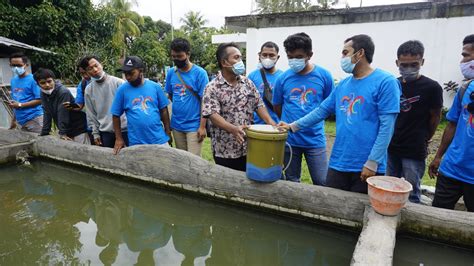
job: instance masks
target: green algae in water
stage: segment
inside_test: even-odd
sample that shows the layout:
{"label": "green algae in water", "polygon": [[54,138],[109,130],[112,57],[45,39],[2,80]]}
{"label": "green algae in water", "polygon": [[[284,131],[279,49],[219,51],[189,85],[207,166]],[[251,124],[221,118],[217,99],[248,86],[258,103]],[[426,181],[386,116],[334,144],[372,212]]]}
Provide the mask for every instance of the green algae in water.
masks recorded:
{"label": "green algae in water", "polygon": [[62,264],[111,265],[268,265],[349,265],[358,235],[352,232],[299,221],[220,203],[158,189],[147,183],[133,184],[118,177],[69,166],[65,167],[55,163],[36,161],[30,167],[20,166],[0,166],[0,265]]}

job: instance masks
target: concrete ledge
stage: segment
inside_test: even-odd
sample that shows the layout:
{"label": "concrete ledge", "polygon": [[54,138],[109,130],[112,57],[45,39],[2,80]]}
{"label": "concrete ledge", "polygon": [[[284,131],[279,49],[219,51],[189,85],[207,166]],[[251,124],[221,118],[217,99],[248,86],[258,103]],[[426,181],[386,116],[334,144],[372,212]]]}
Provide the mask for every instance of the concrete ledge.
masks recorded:
{"label": "concrete ledge", "polygon": [[351,265],[357,266],[376,265],[392,265],[393,259],[393,254],[395,246],[396,238],[397,225],[400,218],[400,215],[394,217],[384,216],[377,213],[370,207],[366,207],[364,215],[364,226],[352,257]]}
{"label": "concrete ledge", "polygon": [[444,242],[450,243],[454,242],[469,247],[474,248],[474,213],[470,212],[442,209],[429,206],[425,206],[418,204],[407,203],[406,207],[401,211],[401,222],[399,228],[400,232],[423,237],[429,236],[430,238],[440,240]]}
{"label": "concrete ledge", "polygon": [[[209,163],[201,158],[184,151],[161,147],[155,145],[137,146],[123,149],[119,155],[113,155],[111,149],[77,144],[73,142],[60,140],[51,136],[37,138],[33,149],[35,155],[103,171],[158,184],[165,187],[197,193],[217,199],[263,208],[276,212],[289,214],[356,228],[362,228],[365,208],[369,203],[367,195],[348,192],[330,188],[283,181],[279,181],[267,184],[259,183],[247,179],[244,173]],[[399,228],[401,232],[419,236],[423,238],[437,240],[463,246],[474,247],[474,213],[446,210],[415,204],[407,203],[406,207],[402,210]],[[21,136],[22,132],[17,132],[0,129],[0,139],[28,139],[30,135]]]}
{"label": "concrete ledge", "polygon": [[13,144],[1,145],[0,148],[0,164],[15,162],[17,159],[17,154],[21,152],[25,153],[26,154],[33,154],[33,143],[35,142],[25,142],[21,143]]}
{"label": "concrete ledge", "polygon": [[150,182],[175,189],[184,190],[205,195],[222,200],[227,200],[286,213],[358,228],[362,227],[364,207],[369,203],[366,195],[322,187],[283,181],[279,181],[268,184],[259,183],[249,180],[244,173],[210,163],[199,157],[180,150],[161,147],[156,145],[136,146],[123,149],[119,155],[113,155],[111,149],[77,144],[69,141],[64,141],[51,137],[39,137],[36,143],[39,156],[67,162],[116,174],[123,175]]}

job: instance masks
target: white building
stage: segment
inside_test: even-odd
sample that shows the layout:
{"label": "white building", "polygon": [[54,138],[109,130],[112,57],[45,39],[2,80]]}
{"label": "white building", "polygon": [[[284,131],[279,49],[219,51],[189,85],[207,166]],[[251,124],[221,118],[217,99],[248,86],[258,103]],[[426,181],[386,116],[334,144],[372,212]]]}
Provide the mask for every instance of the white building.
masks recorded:
{"label": "white building", "polygon": [[[423,74],[437,81],[442,84],[452,80],[458,82],[462,80],[459,64],[461,57],[462,40],[466,36],[474,33],[474,1],[454,0],[383,6],[288,13],[226,17],[226,26],[230,29],[240,32],[241,34],[213,36],[213,42],[217,43],[231,41],[235,41],[246,46],[246,64],[248,71],[255,69],[258,62],[258,53],[262,44],[267,41],[273,41],[279,45],[281,57],[277,65],[281,69],[288,69],[288,62],[284,51],[283,42],[287,36],[300,32],[305,32],[312,38],[314,55],[311,61],[330,70],[336,80],[340,80],[347,75],[340,68],[340,58],[344,40],[356,34],[367,34],[372,37],[375,44],[374,66],[398,75],[398,69],[395,64],[397,50],[400,44],[408,40],[418,39],[425,45],[425,64],[422,70]],[[450,106],[452,102],[452,93],[445,93],[445,106]]]}

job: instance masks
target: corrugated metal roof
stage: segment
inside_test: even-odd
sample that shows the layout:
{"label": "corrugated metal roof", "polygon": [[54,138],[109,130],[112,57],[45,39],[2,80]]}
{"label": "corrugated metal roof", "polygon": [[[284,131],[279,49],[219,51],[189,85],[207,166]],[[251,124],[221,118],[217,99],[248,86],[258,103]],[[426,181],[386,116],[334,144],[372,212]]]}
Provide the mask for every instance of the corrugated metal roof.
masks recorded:
{"label": "corrugated metal roof", "polygon": [[6,46],[20,48],[29,50],[33,50],[41,52],[50,53],[54,54],[55,53],[41,48],[40,48],[30,45],[23,43],[7,38],[0,36],[0,45],[4,45]]}

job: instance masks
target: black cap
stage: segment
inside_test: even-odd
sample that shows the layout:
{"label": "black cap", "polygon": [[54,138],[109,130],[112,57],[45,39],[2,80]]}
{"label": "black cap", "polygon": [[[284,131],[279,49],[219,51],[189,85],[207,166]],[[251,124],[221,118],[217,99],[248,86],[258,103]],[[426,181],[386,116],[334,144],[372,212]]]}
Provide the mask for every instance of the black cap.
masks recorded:
{"label": "black cap", "polygon": [[130,71],[134,69],[142,68],[146,67],[145,66],[143,62],[139,57],[135,56],[127,56],[124,61],[123,64],[123,66],[118,70],[121,71]]}

